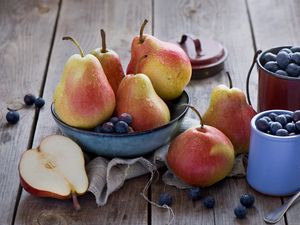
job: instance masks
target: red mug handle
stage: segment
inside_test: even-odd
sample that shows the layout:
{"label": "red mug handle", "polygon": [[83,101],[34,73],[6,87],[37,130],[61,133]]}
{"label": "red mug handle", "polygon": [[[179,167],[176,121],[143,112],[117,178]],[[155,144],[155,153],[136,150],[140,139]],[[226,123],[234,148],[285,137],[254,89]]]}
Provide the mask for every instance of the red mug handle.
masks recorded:
{"label": "red mug handle", "polygon": [[252,105],[250,97],[249,89],[249,85],[250,77],[252,71],[257,59],[258,55],[262,53],[262,50],[257,50],[255,54],[254,55],[253,60],[247,75],[246,86],[246,91],[248,103],[250,105]]}

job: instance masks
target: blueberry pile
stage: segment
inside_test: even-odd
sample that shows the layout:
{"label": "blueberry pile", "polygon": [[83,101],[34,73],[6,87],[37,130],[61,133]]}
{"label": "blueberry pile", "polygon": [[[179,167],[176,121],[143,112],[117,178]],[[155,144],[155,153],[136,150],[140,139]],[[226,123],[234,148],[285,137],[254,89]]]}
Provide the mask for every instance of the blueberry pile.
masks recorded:
{"label": "blueberry pile", "polygon": [[268,114],[267,116],[264,116],[258,119],[255,123],[257,129],[265,133],[266,133],[278,136],[289,136],[293,135],[300,134],[300,110],[295,110],[291,115],[289,114],[278,114],[273,112]]}
{"label": "blueberry pile", "polygon": [[240,219],[244,219],[246,217],[247,213],[247,209],[253,207],[255,201],[255,197],[253,195],[249,194],[245,194],[241,196],[240,197],[240,201],[241,205],[237,206],[234,210],[234,215],[235,213],[236,218]]}
{"label": "blueberry pile", "polygon": [[96,127],[94,131],[98,132],[99,133],[111,133],[124,134],[129,133],[134,131],[130,125],[132,124],[132,117],[130,114],[126,113],[122,113],[119,117],[114,117],[110,118],[110,120]]}
{"label": "blueberry pile", "polygon": [[262,59],[264,62],[264,68],[271,72],[275,73],[279,75],[293,77],[300,77],[300,46],[294,47],[281,49],[277,54],[277,55],[270,52],[265,53],[262,57]]}

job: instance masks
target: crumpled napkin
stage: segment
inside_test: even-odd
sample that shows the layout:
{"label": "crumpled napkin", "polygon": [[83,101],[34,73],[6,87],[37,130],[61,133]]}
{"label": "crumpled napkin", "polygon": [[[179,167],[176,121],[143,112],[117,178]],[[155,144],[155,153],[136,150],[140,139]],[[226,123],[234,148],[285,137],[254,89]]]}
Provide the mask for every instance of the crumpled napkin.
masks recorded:
{"label": "crumpled napkin", "polygon": [[[166,155],[170,144],[167,144],[154,151],[154,153],[147,157],[138,157],[130,159],[115,158],[109,159],[99,156],[93,159],[87,164],[86,168],[89,180],[89,186],[88,191],[94,194],[97,206],[102,206],[106,204],[108,199],[111,194],[121,188],[126,180],[149,173],[154,173],[159,168],[166,165]],[[169,170],[162,175],[162,179],[167,185],[171,185],[181,189],[189,188],[191,187],[180,180]],[[241,177],[245,176],[245,170],[243,162],[243,155],[240,155],[236,158],[233,170],[229,176],[232,177]],[[185,118],[182,123],[179,129],[179,133],[191,127],[199,125],[199,121],[191,118]]]}

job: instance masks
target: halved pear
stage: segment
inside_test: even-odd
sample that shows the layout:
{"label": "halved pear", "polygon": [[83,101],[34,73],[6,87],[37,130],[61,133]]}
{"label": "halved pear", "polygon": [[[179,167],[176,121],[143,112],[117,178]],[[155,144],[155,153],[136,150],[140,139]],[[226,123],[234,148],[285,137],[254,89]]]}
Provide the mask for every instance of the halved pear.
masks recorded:
{"label": "halved pear", "polygon": [[79,146],[72,140],[64,136],[58,135],[52,135],[43,139],[38,148],[27,150],[21,157],[19,164],[19,172],[21,185],[29,193],[42,197],[51,197],[61,199],[73,198],[74,206],[76,209],[80,209],[76,196],[83,194],[87,191],[88,185],[88,180],[85,168],[83,152]]}

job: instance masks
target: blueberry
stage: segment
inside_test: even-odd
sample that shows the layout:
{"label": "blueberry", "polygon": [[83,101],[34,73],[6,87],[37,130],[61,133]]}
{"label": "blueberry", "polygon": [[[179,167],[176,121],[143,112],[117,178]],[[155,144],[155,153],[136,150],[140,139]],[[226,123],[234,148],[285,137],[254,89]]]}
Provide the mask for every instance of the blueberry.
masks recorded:
{"label": "blueberry", "polygon": [[288,136],[289,134],[287,130],[283,129],[280,129],[276,131],[276,136]]}
{"label": "blueberry", "polygon": [[44,106],[45,102],[45,100],[43,98],[39,97],[37,98],[36,98],[34,103],[37,108],[42,108]]}
{"label": "blueberry", "polygon": [[115,129],[116,133],[122,134],[127,133],[128,133],[129,130],[128,125],[126,122],[122,121],[118,121],[115,125]]}
{"label": "blueberry", "polygon": [[279,75],[286,76],[288,76],[288,73],[286,71],[282,70],[277,70],[275,73]]}
{"label": "blueberry", "polygon": [[131,125],[132,121],[132,116],[130,114],[126,113],[122,113],[118,118],[120,121],[124,121],[125,122],[129,125]]}
{"label": "blueberry", "polygon": [[294,122],[296,122],[300,120],[300,110],[297,110],[293,112],[292,117]]}
{"label": "blueberry", "polygon": [[209,209],[214,208],[215,202],[215,201],[214,197],[209,195],[210,196],[206,196],[203,200],[203,205],[207,208]]}
{"label": "blueberry", "polygon": [[273,112],[269,114],[268,117],[271,118],[272,121],[275,121],[275,118],[279,115]]}
{"label": "blueberry", "polygon": [[29,106],[29,105],[33,105],[35,103],[36,97],[32,94],[26,94],[24,97],[24,103]]}
{"label": "blueberry", "polygon": [[288,48],[284,48],[282,49],[281,49],[277,55],[281,52],[292,53],[292,50]]}
{"label": "blueberry", "polygon": [[187,194],[189,198],[190,199],[194,201],[201,199],[202,195],[202,193],[201,189],[197,187],[198,188],[192,188],[188,189]]}
{"label": "blueberry", "polygon": [[283,69],[285,69],[288,65],[289,64],[291,59],[290,60],[290,56],[289,53],[288,53],[284,51],[280,51],[277,55],[277,56],[276,60],[279,67]]}
{"label": "blueberry", "polygon": [[269,122],[271,122],[272,121],[270,117],[266,116],[261,117],[265,119]]}
{"label": "blueberry", "polygon": [[266,62],[272,61],[276,61],[276,55],[270,52],[268,52],[262,56],[262,59]]}
{"label": "blueberry", "polygon": [[292,116],[293,115],[288,114],[284,114],[285,118],[286,116],[287,122],[288,123],[289,123],[293,121]]}
{"label": "blueberry", "polygon": [[300,52],[300,46],[295,46],[291,48],[291,51],[294,52]]}
{"label": "blueberry", "polygon": [[300,121],[297,121],[295,124],[296,132],[299,133],[300,133]]}
{"label": "blueberry", "polygon": [[296,132],[296,128],[294,123],[290,122],[289,124],[288,122],[284,128],[289,132],[287,133],[295,133]]}
{"label": "blueberry", "polygon": [[275,71],[279,70],[279,67],[277,63],[278,62],[272,61],[268,61],[270,62],[267,62],[264,66],[265,69],[272,72],[277,72]]}
{"label": "blueberry", "polygon": [[245,207],[243,206],[239,206],[234,209],[234,213],[236,217],[236,218],[241,219],[245,218],[247,213],[247,211]]}
{"label": "blueberry", "polygon": [[282,129],[282,125],[278,122],[271,122],[270,127],[271,132],[272,134],[276,134],[277,130]]}
{"label": "blueberry", "polygon": [[7,122],[11,124],[15,124],[19,121],[20,117],[18,112],[16,111],[9,111],[8,113],[7,111],[6,118]]}
{"label": "blueberry", "polygon": [[113,117],[108,121],[114,124],[119,121],[118,117]]}
{"label": "blueberry", "polygon": [[253,195],[249,194],[245,194],[241,196],[240,199],[240,203],[247,208],[248,208],[252,207],[255,201],[255,197]]}
{"label": "blueberry", "polygon": [[169,193],[163,192],[165,193],[161,193],[159,197],[158,204],[161,206],[166,205],[170,206],[172,203],[172,197]]}
{"label": "blueberry", "polygon": [[269,129],[269,125],[268,121],[264,118],[259,118],[261,119],[256,120],[255,124],[258,130],[259,130],[263,132],[267,132]]}
{"label": "blueberry", "polygon": [[294,63],[290,63],[286,68],[286,72],[287,72],[289,76],[296,77],[300,76],[300,66],[298,66],[298,65]]}
{"label": "blueberry", "polygon": [[275,117],[275,121],[280,123],[283,127],[287,124],[287,118],[283,115],[277,115],[279,116]]}
{"label": "blueberry", "polygon": [[113,133],[114,131],[114,124],[111,122],[106,122],[101,126],[100,131],[103,133]]}
{"label": "blueberry", "polygon": [[296,53],[291,54],[291,61],[297,64],[298,65],[300,65],[300,52],[296,52]]}

